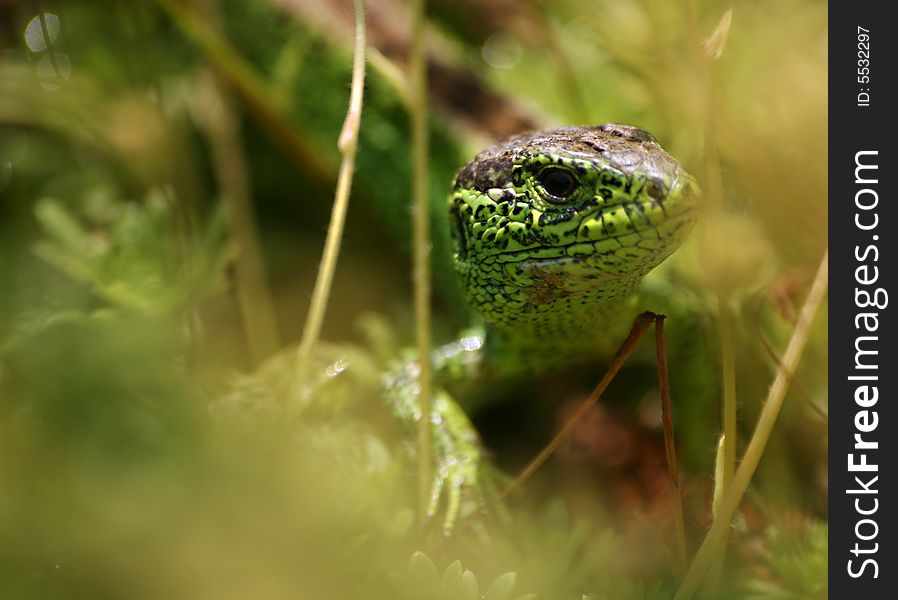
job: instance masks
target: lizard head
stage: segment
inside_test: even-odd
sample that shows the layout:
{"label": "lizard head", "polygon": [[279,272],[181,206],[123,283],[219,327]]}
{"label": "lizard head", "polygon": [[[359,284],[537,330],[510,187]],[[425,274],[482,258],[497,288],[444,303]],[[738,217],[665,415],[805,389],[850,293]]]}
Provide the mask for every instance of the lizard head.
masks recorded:
{"label": "lizard head", "polygon": [[517,135],[481,153],[459,170],[449,202],[455,268],[463,284],[467,301],[494,327],[508,330],[525,328],[535,335],[557,335],[570,326],[583,327],[595,322],[611,306],[631,293],[640,280],[681,245],[694,223],[700,191],[693,177],[644,130],[625,125],[607,124],[594,127],[569,127]]}

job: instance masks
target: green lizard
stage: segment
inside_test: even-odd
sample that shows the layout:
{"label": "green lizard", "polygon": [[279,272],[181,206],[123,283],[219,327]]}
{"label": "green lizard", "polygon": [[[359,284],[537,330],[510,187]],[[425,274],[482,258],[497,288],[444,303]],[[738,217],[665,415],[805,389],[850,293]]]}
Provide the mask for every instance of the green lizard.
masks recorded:
{"label": "green lizard", "polygon": [[[570,127],[517,135],[479,154],[457,173],[448,206],[453,242],[453,263],[468,302],[486,322],[485,333],[473,333],[433,352],[433,364],[437,387],[433,400],[434,454],[437,465],[429,512],[432,516],[443,494],[448,498],[444,526],[450,529],[459,512],[462,490],[477,488],[482,456],[474,427],[443,387],[455,380],[482,377],[507,377],[596,358],[623,338],[615,333],[630,315],[624,303],[645,275],[679,247],[693,225],[700,193],[695,179],[645,131],[634,126],[609,124],[592,127]],[[386,396],[399,420],[411,425],[419,420],[416,362],[410,359],[388,373]]]}

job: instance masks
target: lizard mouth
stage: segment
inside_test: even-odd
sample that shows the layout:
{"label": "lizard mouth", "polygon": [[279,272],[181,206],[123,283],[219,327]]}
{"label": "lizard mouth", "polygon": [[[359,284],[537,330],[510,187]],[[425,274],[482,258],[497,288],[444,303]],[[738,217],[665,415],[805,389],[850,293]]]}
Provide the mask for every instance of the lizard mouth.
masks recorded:
{"label": "lizard mouth", "polygon": [[[664,214],[662,222],[638,225],[631,222],[633,227],[617,233],[593,237],[589,236],[589,225],[583,226],[583,221],[602,223],[606,233],[609,225],[604,223],[606,215],[620,210],[620,205],[606,209],[580,222],[578,241],[555,245],[548,244],[521,250],[500,252],[493,255],[493,260],[499,263],[519,263],[523,266],[539,266],[546,267],[571,265],[591,258],[611,255],[624,260],[644,260],[656,257],[665,257],[675,250],[688,233],[697,216],[697,209],[690,207],[679,209],[675,215],[659,205]],[[466,234],[460,225],[459,239]]]}

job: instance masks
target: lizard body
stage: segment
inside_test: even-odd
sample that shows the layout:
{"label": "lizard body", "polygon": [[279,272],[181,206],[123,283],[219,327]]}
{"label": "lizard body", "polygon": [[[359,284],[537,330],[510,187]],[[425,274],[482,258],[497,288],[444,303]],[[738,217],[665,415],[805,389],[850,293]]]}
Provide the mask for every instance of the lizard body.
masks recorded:
{"label": "lizard body", "polygon": [[[621,307],[646,274],[681,246],[694,223],[700,191],[693,177],[645,131],[634,126],[609,124],[592,127],[570,127],[520,134],[483,151],[459,170],[447,203],[453,242],[453,263],[468,303],[485,320],[485,335],[472,334],[434,351],[433,362],[438,384],[487,374],[502,377],[579,362],[598,356],[627,314]],[[446,527],[451,527],[459,509],[461,490],[477,486],[481,454],[474,427],[442,386],[433,398],[434,454],[438,463],[431,501],[431,513],[445,489],[448,500]],[[387,398],[398,419],[411,424],[419,420],[416,362],[408,361],[387,376]]]}

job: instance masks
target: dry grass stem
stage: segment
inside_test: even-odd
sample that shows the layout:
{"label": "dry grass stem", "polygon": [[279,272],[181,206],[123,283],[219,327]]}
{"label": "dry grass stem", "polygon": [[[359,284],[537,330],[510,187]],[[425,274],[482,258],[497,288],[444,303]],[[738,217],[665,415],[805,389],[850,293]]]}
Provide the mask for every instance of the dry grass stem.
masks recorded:
{"label": "dry grass stem", "polygon": [[351,189],[362,107],[365,69],[365,17],[363,0],[355,0],[355,38],[350,103],[338,143],[342,158],[331,216],[320,266],[298,351],[296,364],[297,392],[304,395],[307,375],[313,349],[319,337],[329,297],[339,252]]}
{"label": "dry grass stem", "polygon": [[799,315],[797,323],[763,407],[759,420],[741,463],[730,486],[725,490],[712,525],[697,553],[674,599],[685,600],[693,597],[707,569],[719,551],[719,547],[725,540],[730,527],[731,520],[754,474],[778,417],[791,382],[811,332],[811,325],[825,297],[828,285],[828,253],[825,253],[818,269],[811,289]]}

